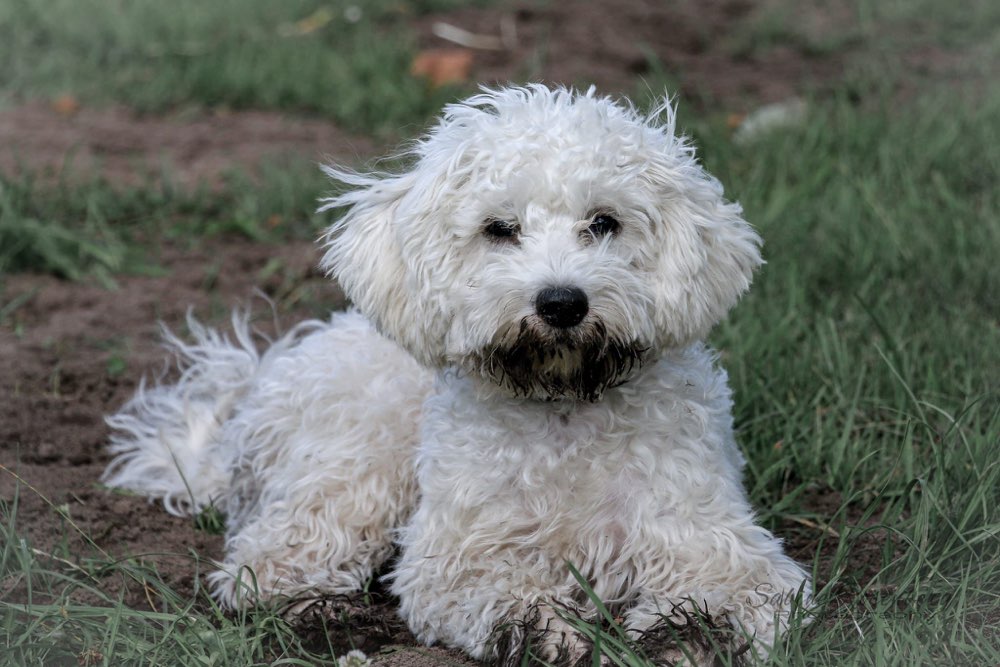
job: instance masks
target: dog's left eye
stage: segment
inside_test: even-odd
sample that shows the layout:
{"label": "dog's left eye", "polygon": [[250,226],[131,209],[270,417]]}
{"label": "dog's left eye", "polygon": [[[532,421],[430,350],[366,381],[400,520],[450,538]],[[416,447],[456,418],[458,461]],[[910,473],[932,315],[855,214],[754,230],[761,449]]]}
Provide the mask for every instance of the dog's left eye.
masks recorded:
{"label": "dog's left eye", "polygon": [[521,227],[515,222],[491,218],[486,221],[487,222],[482,232],[486,235],[500,241],[517,241],[517,237]]}
{"label": "dog's left eye", "polygon": [[618,220],[612,216],[607,214],[599,214],[594,217],[592,222],[587,231],[591,233],[594,237],[602,237],[617,232],[621,226]]}

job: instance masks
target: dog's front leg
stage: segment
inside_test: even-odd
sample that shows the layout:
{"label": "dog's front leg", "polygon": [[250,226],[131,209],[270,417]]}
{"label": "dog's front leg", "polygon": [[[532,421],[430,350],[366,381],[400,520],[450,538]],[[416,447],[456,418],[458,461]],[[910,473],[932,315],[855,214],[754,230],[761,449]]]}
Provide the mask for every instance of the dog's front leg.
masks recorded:
{"label": "dog's front leg", "polygon": [[571,665],[590,655],[591,644],[560,617],[560,611],[568,608],[575,588],[570,581],[556,579],[555,572],[562,570],[535,554],[531,557],[510,545],[510,535],[501,535],[499,526],[478,525],[466,516],[464,523],[446,509],[435,512],[424,497],[421,507],[401,534],[403,550],[392,577],[392,590],[400,599],[401,614],[420,640],[428,644],[439,642],[465,650],[474,658],[492,660],[502,664],[519,664],[526,652],[551,664]]}
{"label": "dog's front leg", "polygon": [[[719,518],[715,523],[692,526],[690,521],[663,526],[658,569],[649,569],[643,575],[644,585],[637,601],[626,614],[626,625],[632,634],[640,638],[650,634],[663,635],[664,629],[687,649],[686,664],[711,664],[711,656],[720,650],[732,654],[766,656],[779,634],[786,629],[794,606],[807,604],[811,591],[808,576],[799,565],[783,553],[780,541],[763,528],[752,524],[752,514],[747,506],[744,513]],[[678,535],[689,535],[687,540],[675,540]]]}

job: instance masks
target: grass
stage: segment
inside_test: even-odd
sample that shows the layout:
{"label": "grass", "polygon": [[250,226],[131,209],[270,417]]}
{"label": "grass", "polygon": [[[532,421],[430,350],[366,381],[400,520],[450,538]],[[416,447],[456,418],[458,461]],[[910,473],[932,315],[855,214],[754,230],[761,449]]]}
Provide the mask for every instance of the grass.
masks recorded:
{"label": "grass", "polygon": [[[422,13],[455,5],[454,0],[425,0],[353,2],[230,0],[208,3],[186,0],[168,6],[149,0],[129,2],[11,0],[0,7],[0,104],[32,97],[70,95],[88,105],[120,101],[140,111],[161,112],[188,106],[278,109],[323,114],[346,128],[392,139],[411,132],[455,94],[453,88],[434,89],[408,73],[415,46],[405,22]],[[31,268],[73,279],[91,276],[110,286],[114,273],[135,271],[148,264],[134,236],[166,224],[173,232],[236,232],[262,241],[315,232],[313,207],[325,184],[312,164],[276,164],[255,183],[235,172],[223,192],[179,192],[152,174],[148,185],[122,192],[102,182],[38,185],[28,176],[16,182],[0,176],[0,273]]]}
{"label": "grass", "polygon": [[0,5],[0,100],[13,101],[27,96],[73,94],[88,103],[118,100],[142,111],[161,111],[191,105],[286,109],[323,114],[349,129],[396,136],[438,109],[452,91],[432,89],[408,74],[415,44],[404,23],[415,15],[456,4],[447,0],[369,0],[365,2],[296,0],[277,3],[266,0],[181,0],[168,4],[147,0],[126,2],[119,0],[13,0]]}
{"label": "grass", "polygon": [[[0,602],[0,627],[4,640],[0,664],[13,666],[46,665],[206,665],[321,664],[296,657],[310,654],[290,627],[276,615],[265,612],[228,617],[204,595],[194,599],[176,594],[145,559],[154,559],[158,554],[147,554],[127,559],[115,559],[94,543],[66,515],[69,531],[89,544],[88,557],[40,552],[18,536],[15,526],[19,495],[15,495],[12,503],[0,502],[2,549],[0,553],[0,570],[5,601],[12,592],[24,603]],[[113,582],[122,591],[130,586],[144,591],[149,604],[145,609],[132,609],[124,603],[124,597],[106,592]],[[191,569],[197,572],[209,567],[194,554],[189,554]]]}
{"label": "grass", "polygon": [[169,179],[150,179],[149,184],[123,189],[100,180],[39,185],[28,175],[13,180],[0,175],[0,276],[7,272],[31,270],[47,272],[72,280],[93,279],[112,286],[115,274],[131,274],[156,271],[155,246],[147,241],[164,238],[179,242],[223,234],[236,234],[263,242],[316,237],[324,221],[315,211],[317,198],[329,189],[327,180],[313,163],[291,161],[264,165],[259,179],[253,180],[237,171],[230,174],[220,189],[181,190],[171,186]]}
{"label": "grass", "polygon": [[[751,493],[768,518],[817,518],[799,496],[810,489],[830,489],[868,519],[842,528],[835,560],[827,567],[814,563],[815,576],[822,582],[820,622],[789,637],[786,664],[995,664],[1000,654],[1000,637],[991,629],[1000,617],[1000,472],[994,451],[1000,439],[1000,276],[991,267],[993,252],[1000,247],[1000,194],[993,183],[1000,170],[1000,155],[980,149],[995,144],[1000,121],[1000,95],[983,104],[954,104],[931,96],[903,116],[890,110],[862,114],[844,102],[819,110],[805,127],[766,140],[720,162],[715,169],[730,184],[763,234],[769,261],[749,297],[716,336],[734,383],[742,442],[748,454]],[[873,535],[884,544],[876,577],[865,580],[852,565],[851,543]]]}
{"label": "grass", "polygon": [[[945,83],[898,103],[882,84],[865,89],[860,106],[856,78],[839,95],[811,102],[805,123],[736,145],[720,119],[682,108],[682,122],[696,137],[706,164],[763,234],[767,261],[750,294],[713,336],[734,387],[739,438],[748,458],[747,483],[762,520],[808,556],[818,589],[813,623],[794,626],[769,662],[774,665],[1000,665],[1000,308],[1000,274],[994,264],[1000,244],[1000,92]],[[17,1],[0,6],[0,89],[6,98],[71,91],[87,100],[119,100],[150,111],[190,104],[266,107],[321,112],[363,131],[391,134],[419,123],[450,91],[431,92],[407,78],[408,39],[373,41],[374,34],[401,30],[405,16],[429,8],[429,3],[371,3],[358,23],[345,22],[346,3],[190,3],[168,8],[143,0],[127,4]],[[153,555],[121,561],[95,548],[44,553],[30,544],[17,497],[0,507],[0,665],[85,664],[320,664],[333,661],[333,648],[308,646],[274,613],[224,616],[203,594],[181,595],[164,583]],[[254,184],[235,174],[221,191],[181,192],[159,183],[123,192],[102,183],[43,186],[29,180],[0,182],[0,271],[38,270],[109,283],[150,267],[143,243],[165,236],[180,244],[205,234],[238,233],[267,242],[314,236],[320,225],[312,204],[326,186],[310,165],[277,165]],[[922,13],[932,17],[936,41],[977,53],[996,54],[995,4],[974,2],[969,12],[922,0],[908,4],[859,2],[859,34],[872,50],[911,47],[910,36],[871,43],[883,22],[913,27]],[[761,20],[745,48],[762,48],[788,30],[778,13]],[[607,648],[621,643],[612,618],[587,630]],[[128,607],[114,590],[147,590],[155,605]],[[67,539],[84,540],[67,516]],[[614,664],[642,664],[641,656],[629,654]],[[190,553],[192,571],[208,566]]]}

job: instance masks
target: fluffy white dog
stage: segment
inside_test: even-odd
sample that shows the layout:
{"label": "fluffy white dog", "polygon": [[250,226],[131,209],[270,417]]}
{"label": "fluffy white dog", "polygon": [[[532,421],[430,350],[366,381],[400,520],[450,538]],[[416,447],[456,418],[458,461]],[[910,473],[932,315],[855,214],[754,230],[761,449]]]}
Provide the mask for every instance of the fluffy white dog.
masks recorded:
{"label": "fluffy white dog", "polygon": [[[389,576],[403,616],[420,640],[460,647],[476,658],[514,659],[530,639],[537,655],[569,662],[586,655],[588,643],[564,621],[560,610],[595,611],[566,564],[573,564],[637,637],[666,619],[679,628],[695,610],[755,638],[754,651],[763,654],[811,591],[807,576],[769,532],[756,524],[740,480],[743,460],[734,438],[727,376],[702,340],[748,287],[760,260],[758,237],[676,131],[669,103],[650,115],[593,93],[533,86],[488,91],[446,108],[440,121],[411,150],[412,164],[402,173],[365,175],[327,168],[349,191],[325,202],[325,209],[347,209],[326,236],[323,264],[340,282],[358,310],[303,324],[258,354],[244,319],[235,318],[236,341],[192,323],[194,344],[168,338],[185,371],[176,384],[143,390],[109,422],[115,430],[105,482],[162,499],[169,511],[184,515],[214,502],[228,514],[225,563],[211,577],[215,593],[228,606],[263,597],[355,593],[400,549]],[[505,628],[509,641],[502,652],[494,639]]]}

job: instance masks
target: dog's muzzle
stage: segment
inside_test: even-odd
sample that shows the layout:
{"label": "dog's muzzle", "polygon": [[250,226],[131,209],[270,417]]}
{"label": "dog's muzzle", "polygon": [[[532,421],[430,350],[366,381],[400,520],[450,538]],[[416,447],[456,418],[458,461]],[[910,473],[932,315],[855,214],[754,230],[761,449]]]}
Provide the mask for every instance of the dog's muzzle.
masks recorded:
{"label": "dog's muzzle", "polygon": [[549,317],[563,323],[576,319],[575,324],[564,326],[553,324],[542,313],[524,318],[498,334],[492,343],[466,360],[471,369],[517,396],[536,399],[566,399],[598,401],[607,389],[621,384],[642,366],[648,347],[634,341],[623,341],[609,335],[601,320],[578,314],[579,304],[552,309],[559,313]]}

